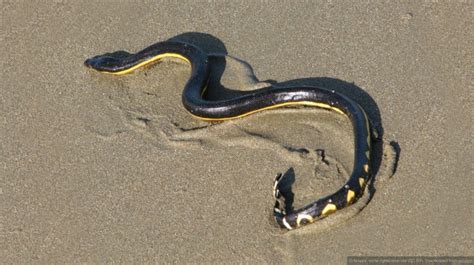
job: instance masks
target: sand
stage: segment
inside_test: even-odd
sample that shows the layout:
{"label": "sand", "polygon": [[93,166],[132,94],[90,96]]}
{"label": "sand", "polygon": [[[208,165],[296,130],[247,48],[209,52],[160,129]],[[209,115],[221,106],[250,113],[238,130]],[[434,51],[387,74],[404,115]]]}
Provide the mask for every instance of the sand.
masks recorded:
{"label": "sand", "polygon": [[[314,3],[310,1],[300,3],[205,1],[179,3],[161,1],[77,2],[60,0],[51,2],[1,1],[2,78],[0,100],[0,255],[3,263],[97,263],[112,262],[135,263],[290,263],[345,264],[347,256],[384,255],[472,256],[474,232],[472,198],[473,177],[472,134],[473,5],[471,1],[440,1],[351,3],[335,1]],[[371,194],[346,211],[300,230],[285,233],[275,227],[271,217],[273,178],[279,171],[294,175],[295,207],[333,191],[343,183],[352,165],[352,135],[350,126],[344,117],[324,110],[306,109],[275,110],[220,124],[210,124],[193,119],[181,106],[181,93],[190,69],[184,64],[168,60],[147,70],[119,78],[94,73],[83,66],[83,60],[94,55],[120,50],[137,51],[147,46],[171,38],[192,42],[211,53],[232,55],[245,62],[222,56],[213,57],[215,66],[209,98],[225,98],[262,85],[258,80],[285,85],[305,84],[325,86],[350,96],[366,108],[374,125],[383,135],[377,146],[376,177]],[[315,149],[325,149],[325,162]]]}

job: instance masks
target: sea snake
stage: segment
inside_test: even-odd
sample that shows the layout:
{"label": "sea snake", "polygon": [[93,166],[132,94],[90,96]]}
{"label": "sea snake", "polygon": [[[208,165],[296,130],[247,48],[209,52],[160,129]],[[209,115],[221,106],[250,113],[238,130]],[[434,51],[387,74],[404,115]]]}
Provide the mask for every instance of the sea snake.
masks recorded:
{"label": "sea snake", "polygon": [[349,98],[333,90],[317,87],[298,86],[288,87],[280,87],[270,86],[255,90],[250,93],[230,99],[213,101],[206,100],[203,96],[209,80],[209,65],[208,55],[194,45],[173,41],[165,41],[150,46],[134,54],[123,52],[110,53],[93,57],[84,62],[85,66],[100,72],[115,75],[124,75],[168,57],[178,58],[192,66],[191,75],[185,86],[182,96],[182,102],[187,111],[197,118],[206,121],[224,121],[244,117],[265,110],[288,106],[300,105],[316,107],[331,110],[348,117],[352,123],[354,139],[354,160],[352,173],[345,185],[331,195],[319,199],[299,209],[287,211],[285,205],[288,196],[281,191],[280,183],[283,178],[282,174],[278,174],[275,180],[273,188],[273,195],[276,201],[273,210],[274,218],[279,226],[291,230],[312,223],[354,203],[363,193],[369,179],[369,167],[371,148],[371,138],[368,118],[362,107]]}

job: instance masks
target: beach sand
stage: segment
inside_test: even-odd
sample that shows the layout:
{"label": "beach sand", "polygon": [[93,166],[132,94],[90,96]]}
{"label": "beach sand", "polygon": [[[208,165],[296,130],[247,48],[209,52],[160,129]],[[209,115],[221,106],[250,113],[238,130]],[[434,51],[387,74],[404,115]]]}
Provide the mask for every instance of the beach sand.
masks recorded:
{"label": "beach sand", "polygon": [[[434,1],[367,3],[320,2],[280,3],[264,1],[199,1],[186,3],[133,1],[79,3],[59,0],[48,3],[3,0],[1,4],[2,81],[0,99],[0,263],[97,263],[112,262],[135,263],[286,263],[345,264],[347,256],[472,256],[474,234],[472,198],[473,177],[472,134],[473,5],[471,1]],[[192,118],[181,105],[181,94],[191,69],[187,65],[170,60],[128,76],[116,77],[95,73],[83,66],[83,61],[94,55],[121,50],[134,52],[154,43],[169,39],[188,41],[215,55],[211,60],[215,66],[208,98],[215,99],[232,97],[240,90],[247,90],[275,82],[284,85],[318,85],[334,89],[351,97],[363,106],[382,137],[376,146],[375,178],[372,191],[357,204],[310,226],[286,233],[276,227],[272,218],[272,184],[278,171],[294,176],[295,207],[337,190],[350,172],[353,154],[351,126],[344,116],[324,110],[305,108],[273,110],[218,124],[211,124]],[[324,149],[326,158],[322,158],[315,149]]]}

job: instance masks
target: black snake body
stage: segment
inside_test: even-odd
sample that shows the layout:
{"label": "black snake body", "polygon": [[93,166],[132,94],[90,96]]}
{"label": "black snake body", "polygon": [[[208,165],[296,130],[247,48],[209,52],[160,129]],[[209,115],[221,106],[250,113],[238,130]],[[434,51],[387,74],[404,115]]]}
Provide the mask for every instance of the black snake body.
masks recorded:
{"label": "black snake body", "polygon": [[280,190],[279,184],[282,178],[281,173],[276,178],[273,191],[276,201],[273,212],[277,223],[283,228],[290,230],[311,223],[355,202],[363,193],[369,177],[369,165],[371,145],[369,124],[366,113],[358,104],[349,98],[332,90],[316,87],[291,87],[279,88],[270,86],[265,88],[255,90],[251,93],[227,100],[209,101],[202,97],[206,88],[209,77],[209,65],[208,56],[198,48],[189,44],[168,41],[155,44],[134,54],[119,55],[113,54],[107,54],[96,56],[85,61],[85,65],[100,72],[117,75],[128,74],[139,68],[167,57],[179,58],[191,65],[192,70],[191,75],[184,89],[182,96],[183,105],[193,116],[206,121],[221,121],[243,117],[264,110],[293,105],[301,105],[317,107],[334,111],[348,117],[352,123],[354,138],[354,161],[352,173],[346,184],[334,193],[318,200],[302,208],[289,212],[285,211],[285,197]]}

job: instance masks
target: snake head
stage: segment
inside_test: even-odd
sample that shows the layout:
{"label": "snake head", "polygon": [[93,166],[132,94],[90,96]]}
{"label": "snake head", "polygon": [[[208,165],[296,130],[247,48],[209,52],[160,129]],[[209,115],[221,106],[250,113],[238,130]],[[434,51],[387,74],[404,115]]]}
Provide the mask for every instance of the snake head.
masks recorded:
{"label": "snake head", "polygon": [[87,59],[84,63],[85,66],[93,69],[99,71],[108,71],[112,72],[117,69],[120,65],[122,65],[125,59],[131,55],[130,53],[123,51],[117,51],[117,52],[100,55]]}
{"label": "snake head", "polygon": [[99,71],[104,71],[113,72],[119,66],[121,61],[118,59],[112,56],[100,55],[102,56],[97,56],[87,59],[84,63],[85,66],[93,69]]}

